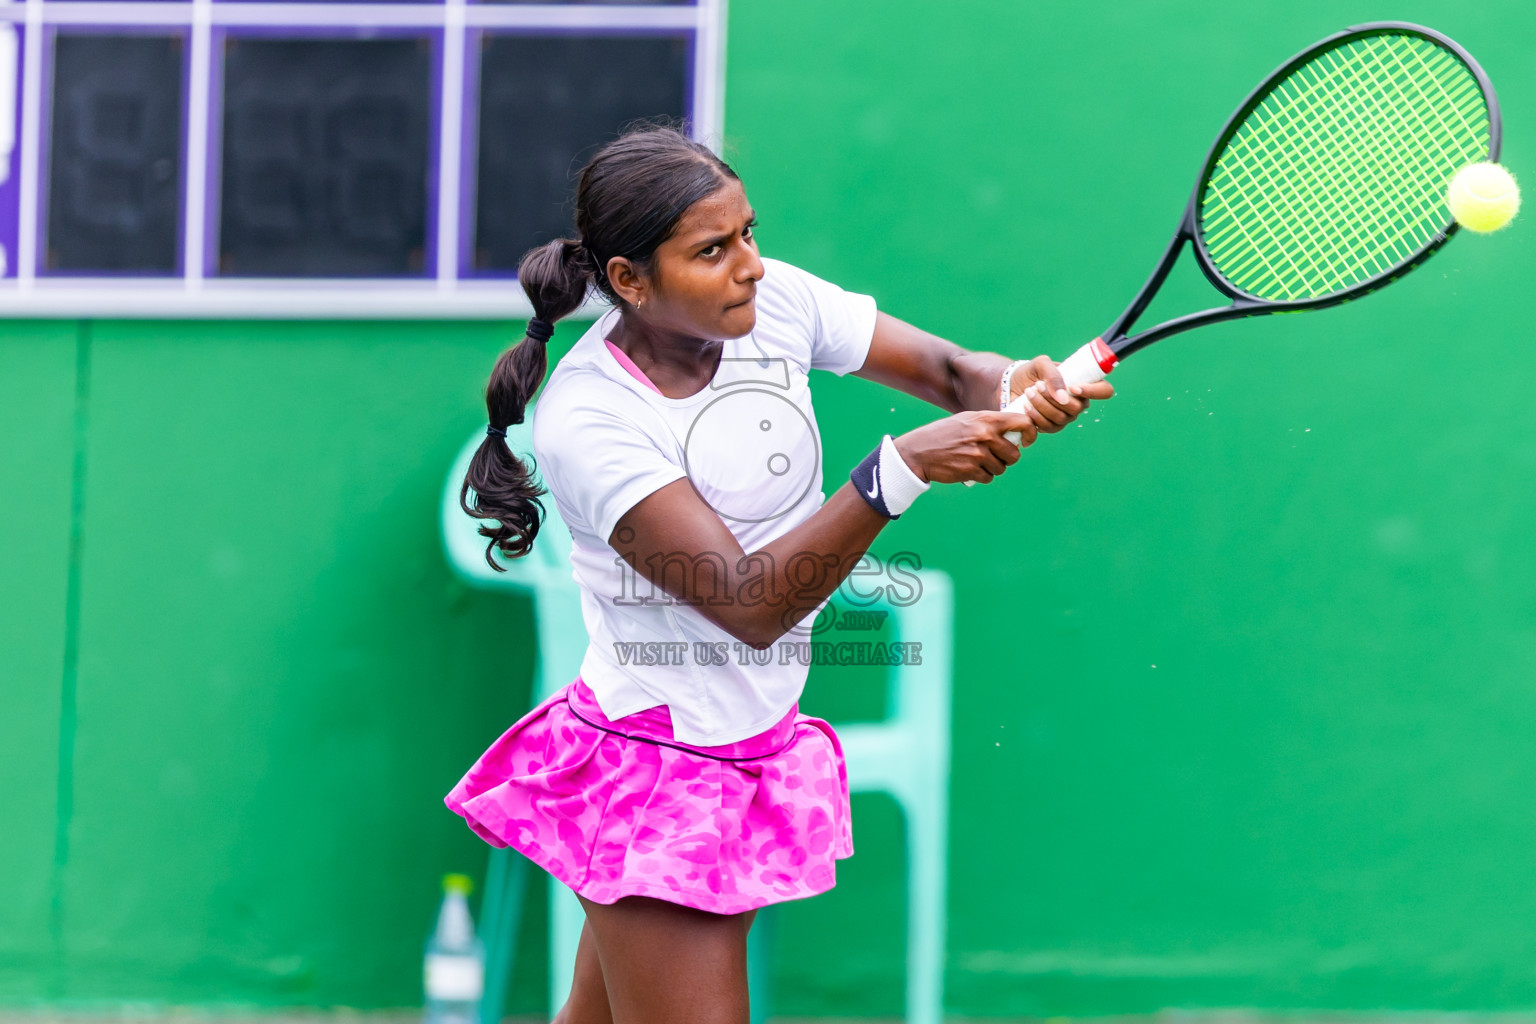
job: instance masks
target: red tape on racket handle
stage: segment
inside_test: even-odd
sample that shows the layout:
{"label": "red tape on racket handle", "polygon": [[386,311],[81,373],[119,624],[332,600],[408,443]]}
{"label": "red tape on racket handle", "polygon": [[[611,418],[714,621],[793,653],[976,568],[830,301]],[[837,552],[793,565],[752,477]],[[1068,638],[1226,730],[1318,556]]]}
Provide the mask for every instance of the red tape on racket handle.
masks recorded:
{"label": "red tape on racket handle", "polygon": [[[1067,387],[1080,386],[1104,379],[1118,364],[1118,356],[1099,338],[1095,338],[1059,364],[1058,368]],[[1005,411],[1022,412],[1028,401],[1027,397],[1021,395],[1009,403]],[[1012,443],[1018,446],[1023,440],[1019,431],[1007,431],[1004,436]]]}

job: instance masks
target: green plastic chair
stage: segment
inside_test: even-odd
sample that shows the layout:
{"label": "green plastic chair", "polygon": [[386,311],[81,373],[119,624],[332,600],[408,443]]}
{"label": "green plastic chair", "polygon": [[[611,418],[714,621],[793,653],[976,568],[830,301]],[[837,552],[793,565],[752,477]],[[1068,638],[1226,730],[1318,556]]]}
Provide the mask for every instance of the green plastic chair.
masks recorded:
{"label": "green plastic chair", "polygon": [[[922,598],[905,607],[886,602],[858,605],[862,609],[888,611],[894,640],[922,643],[922,664],[894,666],[890,674],[889,719],[877,722],[834,726],[843,744],[851,791],[889,793],[902,809],[907,823],[908,897],[906,1020],[912,1024],[942,1024],[943,1010],[952,675],[953,599],[951,578],[937,570],[918,570]],[[551,499],[545,499],[546,517],[531,554],[506,564],[510,571],[496,574],[484,561],[485,542],[457,502],[469,460],[485,436],[478,431],[462,449],[447,477],[442,510],[442,532],[447,557],[456,574],[472,587],[531,595],[539,647],[536,660],[536,702],[576,677],[587,641],[569,561],[571,538]],[[507,848],[491,851],[481,906],[480,931],[486,952],[486,983],[481,1005],[481,1024],[494,1024],[502,1018],[513,950],[530,875],[528,860]],[[584,912],[566,885],[550,884],[550,1014],[558,1012],[569,992]],[[769,958],[776,917],[771,907],[759,913],[749,938],[749,988],[753,995],[752,1023],[761,1024],[769,1018]],[[531,453],[531,427],[526,424],[509,428],[507,443],[520,457]]]}
{"label": "green plastic chair", "polygon": [[[442,506],[442,536],[449,564],[463,582],[479,589],[530,595],[537,638],[533,703],[538,703],[576,677],[588,642],[580,608],[579,592],[568,559],[573,540],[549,497],[543,499],[547,512],[536,544],[526,557],[501,562],[508,570],[500,574],[485,562],[486,540],[477,531],[478,524],[459,507],[459,491],[471,460],[484,438],[483,432],[471,438],[458,455],[447,477]],[[482,1024],[494,1024],[500,1020],[529,876],[529,860],[509,849],[492,849],[481,902],[479,930],[486,954],[486,979],[480,1014]],[[555,1013],[570,990],[576,949],[584,913],[574,895],[564,885],[550,885],[550,991]],[[508,443],[521,458],[531,455],[532,406],[528,407],[524,425],[510,427]]]}

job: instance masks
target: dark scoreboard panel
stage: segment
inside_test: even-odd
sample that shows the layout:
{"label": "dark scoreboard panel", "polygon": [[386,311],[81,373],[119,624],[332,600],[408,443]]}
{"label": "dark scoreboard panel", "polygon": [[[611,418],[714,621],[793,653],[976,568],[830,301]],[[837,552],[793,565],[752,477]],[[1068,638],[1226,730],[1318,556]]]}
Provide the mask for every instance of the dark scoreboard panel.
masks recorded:
{"label": "dark scoreboard panel", "polygon": [[525,250],[571,232],[573,178],[591,151],[632,121],[657,117],[689,123],[700,138],[719,137],[721,0],[538,2],[269,3],[264,0],[196,0],[183,4],[113,0],[23,0],[0,8],[0,315],[222,316],[516,316],[528,311],[514,272]]}
{"label": "dark scoreboard panel", "polygon": [[177,269],[179,242],[181,108],[183,104],[182,61],[184,42],[180,37],[79,34],[59,34],[54,44],[55,75],[48,188],[45,270],[67,273],[114,272],[172,275]]}
{"label": "dark scoreboard panel", "polygon": [[[224,108],[220,200],[218,269],[221,274],[274,277],[380,277],[422,274],[425,270],[430,114],[430,44],[426,38],[360,40],[226,39],[224,47]],[[535,201],[560,203],[553,194]]]}
{"label": "dark scoreboard panel", "polygon": [[567,189],[573,173],[619,125],[659,114],[679,115],[687,109],[689,41],[676,36],[630,38],[569,36],[554,38],[501,35],[483,37],[480,55],[477,181],[474,264],[476,270],[513,271],[527,248],[571,233],[569,206],[545,201]]}

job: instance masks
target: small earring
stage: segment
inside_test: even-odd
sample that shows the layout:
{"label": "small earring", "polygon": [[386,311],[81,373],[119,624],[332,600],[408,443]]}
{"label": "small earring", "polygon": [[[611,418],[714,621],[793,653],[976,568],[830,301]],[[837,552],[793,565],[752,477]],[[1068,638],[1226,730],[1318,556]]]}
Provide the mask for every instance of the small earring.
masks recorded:
{"label": "small earring", "polygon": [[636,309],[640,308],[643,304],[643,298],[636,301]]}

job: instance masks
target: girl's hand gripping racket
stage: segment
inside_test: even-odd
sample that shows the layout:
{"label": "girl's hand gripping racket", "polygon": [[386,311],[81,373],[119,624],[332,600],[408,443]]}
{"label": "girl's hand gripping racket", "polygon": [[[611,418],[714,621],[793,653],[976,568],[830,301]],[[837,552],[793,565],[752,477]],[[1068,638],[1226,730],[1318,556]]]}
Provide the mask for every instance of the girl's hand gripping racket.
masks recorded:
{"label": "girl's hand gripping racket", "polygon": [[[1483,70],[1464,49],[1438,32],[1408,23],[1371,23],[1330,36],[1289,60],[1251,93],[1216,139],[1168,249],[1140,292],[1107,330],[1059,364],[1068,387],[1102,379],[1125,357],[1154,342],[1191,328],[1238,318],[1315,309],[1346,302],[1388,284],[1420,265],[1458,230],[1445,201],[1449,180],[1465,164],[1499,159],[1502,129],[1496,96]],[[1131,337],[1127,334],[1165,280],[1186,242],[1191,242],[1201,270],[1231,304],[1174,318]],[[1028,399],[1021,394],[1007,408],[1019,411]]]}

